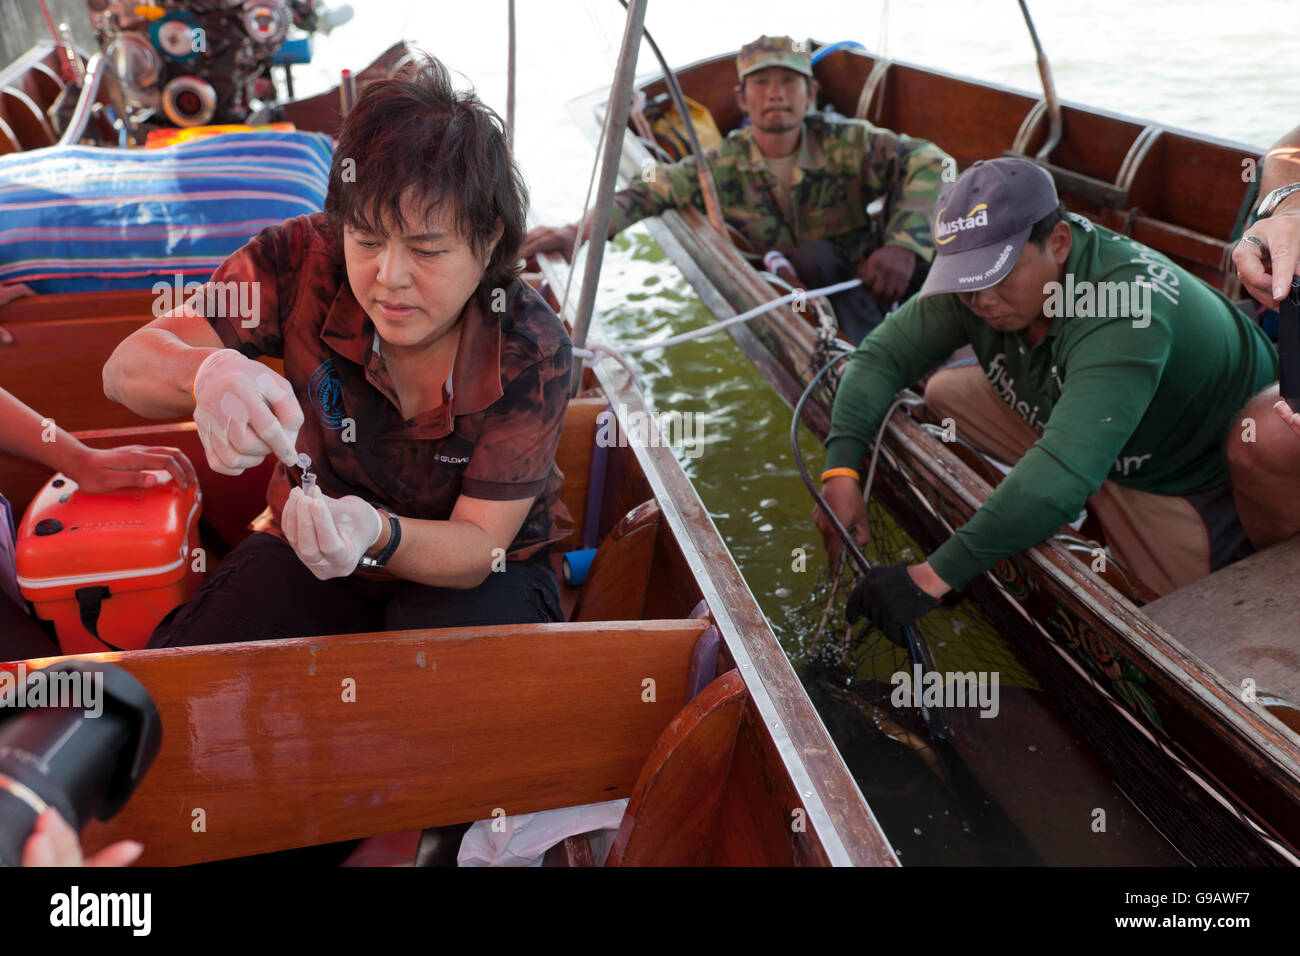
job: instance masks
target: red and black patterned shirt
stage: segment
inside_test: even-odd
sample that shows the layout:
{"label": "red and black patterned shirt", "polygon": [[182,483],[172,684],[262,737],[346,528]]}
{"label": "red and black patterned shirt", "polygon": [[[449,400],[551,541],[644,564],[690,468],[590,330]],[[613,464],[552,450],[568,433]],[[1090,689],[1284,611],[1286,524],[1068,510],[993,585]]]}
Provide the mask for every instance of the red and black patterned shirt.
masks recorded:
{"label": "red and black patterned shirt", "polygon": [[[409,420],[404,418],[371,321],[349,288],[341,246],[330,237],[321,214],[297,217],[263,231],[216,269],[211,282],[258,282],[259,321],[248,329],[239,317],[207,317],[224,344],[249,357],[278,357],[306,417],[296,447],[311,457],[321,491],[336,498],[352,493],[406,518],[448,520],[460,495],[491,500],[537,498],[507,553],[508,560],[524,560],[565,535],[570,517],[559,498],[562,476],[553,461],[567,404],[571,365],[571,343],[561,321],[536,292],[517,279],[506,288],[503,311],[484,311],[474,296],[465,307],[455,360],[439,407]],[[277,466],[267,492],[268,508],[250,527],[280,536],[279,515],[295,481],[283,463]]]}

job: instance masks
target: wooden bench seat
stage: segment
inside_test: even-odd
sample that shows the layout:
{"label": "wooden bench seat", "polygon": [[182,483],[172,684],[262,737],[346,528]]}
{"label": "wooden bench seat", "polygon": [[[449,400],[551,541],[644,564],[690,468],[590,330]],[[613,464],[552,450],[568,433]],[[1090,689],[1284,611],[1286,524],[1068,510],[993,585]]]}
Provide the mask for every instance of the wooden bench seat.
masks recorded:
{"label": "wooden bench seat", "polygon": [[145,684],[163,716],[163,742],[156,762],[123,812],[107,824],[92,823],[83,834],[87,852],[127,837],[145,843],[144,865],[193,863],[407,830],[628,797],[655,743],[683,705],[693,648],[708,624],[703,619],[636,622],[510,626],[347,636],[102,655],[92,659],[117,662]]}
{"label": "wooden bench seat", "polygon": [[1178,642],[1215,669],[1238,695],[1243,692],[1243,681],[1253,680],[1257,697],[1275,716],[1300,733],[1300,592],[1295,583],[1300,574],[1300,535],[1295,537],[1250,556],[1143,607],[1143,612],[1159,624]]}

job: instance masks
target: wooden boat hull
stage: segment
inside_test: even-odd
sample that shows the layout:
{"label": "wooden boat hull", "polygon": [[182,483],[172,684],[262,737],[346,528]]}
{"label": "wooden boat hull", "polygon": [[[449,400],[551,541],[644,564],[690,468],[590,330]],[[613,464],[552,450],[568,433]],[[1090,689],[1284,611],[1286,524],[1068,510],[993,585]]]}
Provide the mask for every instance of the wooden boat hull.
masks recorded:
{"label": "wooden boat hull", "polygon": [[[1121,787],[1189,860],[1198,864],[1296,864],[1300,857],[1300,739],[1259,703],[1243,701],[1233,687],[1058,543],[1050,541],[1006,561],[971,585],[969,592],[1110,767]],[[1259,151],[1066,103],[1064,139],[1049,159],[1067,205],[1160,250],[1221,289],[1232,229],[1250,200],[1251,184],[1242,181],[1243,160],[1258,161]],[[1046,134],[1033,96],[904,64],[882,64],[859,52],[841,51],[829,55],[815,68],[826,100],[850,116],[861,98],[873,123],[935,141],[964,165],[1008,151],[1034,152]],[[955,452],[903,411],[889,424],[873,492],[909,534],[931,549],[969,518],[993,489]],[[646,221],[650,231],[713,312],[723,318],[777,297],[738,251],[693,208]],[[824,360],[806,316],[782,309],[728,332],[760,371],[791,404]],[[732,129],[740,119],[731,91],[736,82],[732,55],[684,67],[677,75],[686,95],[710,107],[720,130]],[[632,178],[651,154],[631,136],[625,139],[623,172]],[[830,425],[825,397],[806,405],[805,423],[822,438]],[[602,100],[599,93],[573,104],[575,115],[594,134]],[[649,99],[666,89],[659,79],[643,87]]]}

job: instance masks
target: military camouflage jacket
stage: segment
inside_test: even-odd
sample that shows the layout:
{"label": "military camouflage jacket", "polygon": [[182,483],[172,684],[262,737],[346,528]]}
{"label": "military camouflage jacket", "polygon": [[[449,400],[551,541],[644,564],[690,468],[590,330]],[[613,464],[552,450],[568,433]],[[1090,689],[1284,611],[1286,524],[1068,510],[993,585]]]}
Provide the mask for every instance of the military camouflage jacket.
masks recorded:
{"label": "military camouflage jacket", "polygon": [[[776,198],[778,188],[749,127],[735,131],[707,152],[725,218],[759,253],[773,248],[787,251],[808,240],[831,239],[853,263],[861,260],[873,247],[866,207],[879,196],[887,199],[883,243],[906,247],[928,262],[934,256],[929,218],[938,195],[945,159],[955,175],[956,167],[942,151],[928,141],[913,139],[861,121],[810,114],[805,120],[791,198],[793,222],[783,216]],[[705,209],[694,156],[673,165],[655,167],[631,187],[616,194],[610,235],[636,222],[675,207],[694,206]]]}

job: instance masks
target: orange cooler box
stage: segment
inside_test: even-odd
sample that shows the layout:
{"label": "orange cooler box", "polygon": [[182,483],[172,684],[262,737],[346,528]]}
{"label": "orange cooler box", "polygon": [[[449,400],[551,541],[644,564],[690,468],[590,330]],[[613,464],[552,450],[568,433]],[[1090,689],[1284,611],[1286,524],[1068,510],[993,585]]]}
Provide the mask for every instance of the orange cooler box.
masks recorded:
{"label": "orange cooler box", "polygon": [[198,487],[179,488],[167,472],[156,472],[163,483],[148,489],[127,489],[105,494],[80,493],[74,480],[56,474],[34,498],[17,532],[16,555],[18,582],[24,597],[33,603],[36,617],[54,622],[63,654],[142,649],[165,614],[191,597],[203,575],[191,571],[191,551],[197,546],[201,496]]}

